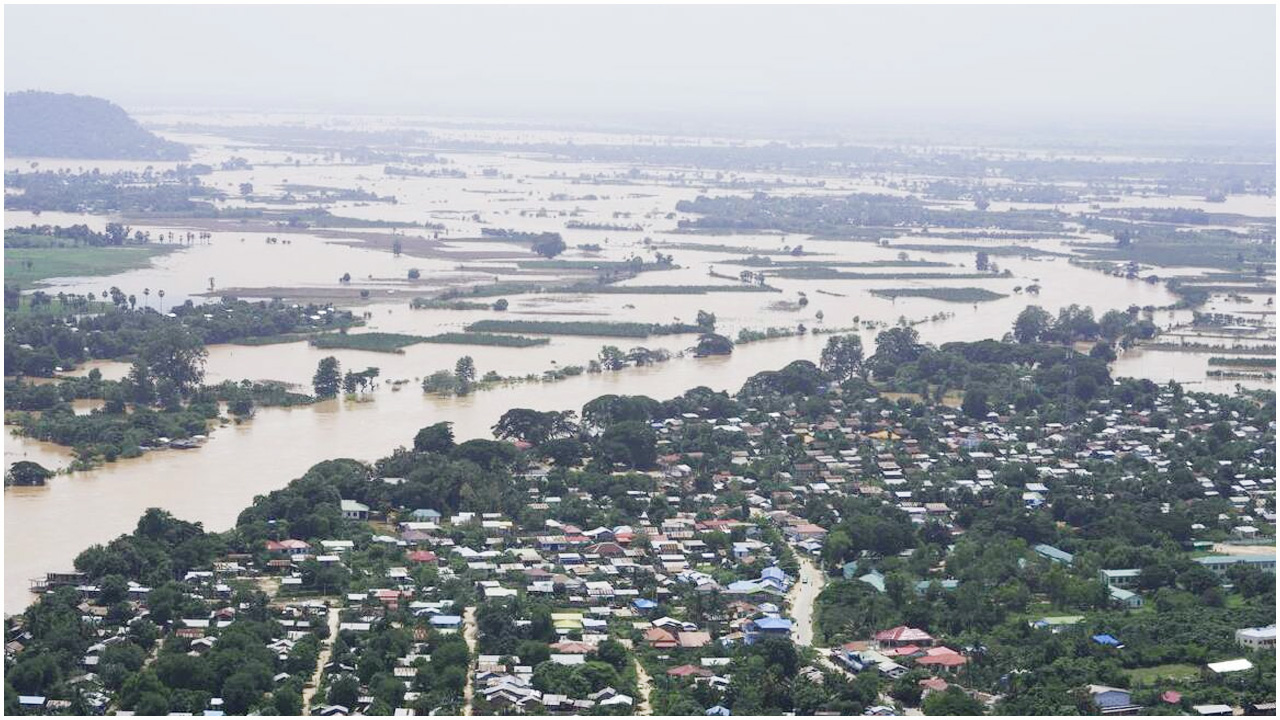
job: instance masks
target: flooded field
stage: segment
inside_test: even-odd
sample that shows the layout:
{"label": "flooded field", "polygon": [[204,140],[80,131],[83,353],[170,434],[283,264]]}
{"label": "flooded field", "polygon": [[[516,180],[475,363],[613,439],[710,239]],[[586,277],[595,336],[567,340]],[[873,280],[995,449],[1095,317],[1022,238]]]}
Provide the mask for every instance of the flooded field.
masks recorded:
{"label": "flooded field", "polygon": [[[1162,285],[1120,278],[1068,263],[1067,258],[993,257],[1007,274],[973,278],[893,278],[902,271],[971,274],[977,249],[1004,241],[967,241],[920,235],[876,243],[772,233],[698,235],[681,231],[676,203],[703,195],[751,195],[750,182],[771,182],[770,194],[889,192],[885,178],[738,176],[745,189],[726,188],[716,172],[565,161],[530,153],[441,153],[437,166],[466,176],[417,177],[387,174],[385,162],[358,164],[336,158],[266,149],[208,134],[165,134],[196,146],[193,161],[217,166],[233,157],[244,157],[252,168],[216,171],[202,181],[227,193],[224,208],[304,209],[313,203],[282,204],[277,196],[291,184],[357,190],[396,200],[328,203],[332,215],[364,221],[420,224],[403,228],[369,227],[356,230],[237,227],[235,223],[6,211],[6,227],[82,223],[98,230],[113,219],[159,235],[210,232],[210,237],[154,259],[151,266],[105,277],[48,280],[47,292],[100,293],[113,286],[142,298],[144,289],[166,291],[145,301],[160,310],[233,292],[240,297],[330,301],[369,315],[363,331],[428,335],[455,331],[482,319],[692,322],[700,309],[716,314],[718,332],[733,338],[742,330],[857,327],[869,352],[880,329],[915,322],[923,340],[933,343],[1003,337],[1026,304],[1039,304],[1051,313],[1072,303],[1092,306],[1096,315],[1133,306],[1170,306],[1178,300]],[[164,450],[55,478],[46,487],[6,489],[5,612],[15,612],[28,603],[27,580],[48,571],[67,569],[78,551],[131,529],[145,508],[157,505],[212,529],[228,528],[252,497],[282,486],[318,461],[341,456],[372,460],[410,442],[418,428],[447,419],[460,439],[489,436],[492,424],[510,407],[574,410],[601,394],[643,394],[664,400],[698,384],[734,392],[753,374],[798,359],[817,360],[826,337],[805,335],[740,345],[732,356],[696,359],[687,353],[696,335],[620,338],[552,336],[549,344],[522,349],[421,343],[397,353],[318,349],[304,342],[259,346],[211,346],[205,380],[280,380],[308,388],[319,359],[333,354],[346,370],[379,367],[381,381],[409,380],[399,392],[385,384],[359,401],[341,399],[292,409],[264,408],[250,422],[216,428],[199,450]],[[778,259],[815,262],[880,277],[820,279],[768,277],[775,292],[707,292],[703,294],[548,292],[510,295],[507,311],[410,309],[411,298],[503,282],[589,282],[597,275],[590,264],[654,258],[655,251],[671,255],[675,267],[643,272],[620,286],[712,286],[737,290],[741,259],[761,251]],[[480,371],[518,377],[588,362],[604,346],[663,348],[678,356],[667,363],[546,383],[516,383],[453,399],[423,395],[420,380],[469,354]],[[1231,392],[1235,386],[1274,387],[1266,380],[1206,379],[1210,354],[1137,349],[1126,351],[1114,365],[1115,375],[1184,382],[1192,389]],[[561,233],[569,249],[555,260],[587,263],[582,270],[540,264],[527,245],[484,234],[495,229]],[[440,129],[442,136],[506,142],[647,142],[643,139],[479,129]],[[71,462],[67,449],[8,434],[5,444],[5,464],[24,459],[59,468]],[[977,288],[1005,296],[978,303],[877,296],[873,289]],[[1275,199],[1251,196],[1207,209],[1274,218]],[[40,160],[39,168],[141,169],[141,164]],[[1122,198],[1119,205],[1203,207],[1193,198]],[[1190,312],[1157,311],[1152,319],[1162,330],[1190,321]],[[107,378],[123,377],[128,365],[103,361],[79,367],[75,375],[99,368]],[[899,260],[902,254],[948,266],[908,268],[867,265]],[[1065,254],[1072,248],[1057,239],[1013,242]],[[1274,316],[1261,295],[1250,306],[1274,334]],[[911,242],[954,248],[956,252],[899,250]],[[405,239],[405,251],[397,255],[386,248],[395,237]],[[6,161],[6,169],[33,169],[26,159]],[[198,121],[235,125],[237,117],[213,117]],[[190,118],[152,116],[151,122],[176,123]]]}

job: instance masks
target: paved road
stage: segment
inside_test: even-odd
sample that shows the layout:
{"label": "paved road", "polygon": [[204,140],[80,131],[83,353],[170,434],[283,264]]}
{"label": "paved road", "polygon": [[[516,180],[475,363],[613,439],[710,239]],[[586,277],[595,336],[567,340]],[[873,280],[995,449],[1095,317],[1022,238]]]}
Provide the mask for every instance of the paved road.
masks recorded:
{"label": "paved road", "polygon": [[788,592],[788,600],[792,617],[794,621],[793,638],[795,643],[802,646],[813,646],[814,636],[814,608],[817,597],[825,585],[826,579],[824,574],[810,558],[797,552],[797,558],[799,562],[799,579]]}

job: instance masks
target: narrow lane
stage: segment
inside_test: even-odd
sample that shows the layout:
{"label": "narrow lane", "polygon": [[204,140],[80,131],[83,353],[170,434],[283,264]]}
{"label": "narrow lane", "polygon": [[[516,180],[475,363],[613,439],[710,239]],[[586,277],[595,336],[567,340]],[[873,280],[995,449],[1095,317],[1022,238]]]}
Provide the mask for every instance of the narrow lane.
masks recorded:
{"label": "narrow lane", "polygon": [[465,609],[463,618],[464,624],[464,638],[466,642],[471,656],[464,691],[464,699],[463,715],[472,715],[472,702],[474,690],[475,662],[477,655],[477,639],[476,608],[472,606]]}
{"label": "narrow lane", "polygon": [[319,687],[324,668],[331,658],[333,644],[339,631],[340,613],[338,609],[330,606],[326,600],[327,614],[327,622],[329,633],[318,655],[316,667],[310,682],[303,690],[303,714],[311,715],[311,703]]}

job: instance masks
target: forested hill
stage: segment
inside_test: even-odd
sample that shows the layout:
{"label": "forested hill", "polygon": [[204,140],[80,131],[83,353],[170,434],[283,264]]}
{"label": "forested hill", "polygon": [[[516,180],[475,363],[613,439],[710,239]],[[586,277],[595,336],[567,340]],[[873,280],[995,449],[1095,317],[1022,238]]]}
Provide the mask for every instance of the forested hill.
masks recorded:
{"label": "forested hill", "polygon": [[6,156],[142,160],[186,160],[189,156],[189,149],[181,144],[165,140],[144,129],[120,107],[102,98],[34,91],[5,94],[5,127],[4,148]]}

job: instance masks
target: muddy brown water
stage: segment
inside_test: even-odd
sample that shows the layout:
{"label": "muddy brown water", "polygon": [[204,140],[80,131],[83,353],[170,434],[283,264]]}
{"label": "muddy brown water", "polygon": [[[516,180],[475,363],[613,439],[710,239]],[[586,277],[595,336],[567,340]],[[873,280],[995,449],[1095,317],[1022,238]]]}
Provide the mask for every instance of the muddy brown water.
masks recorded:
{"label": "muddy brown water", "polygon": [[[195,161],[215,164],[235,154],[259,164],[251,170],[219,171],[205,181],[235,196],[241,181],[267,193],[287,182],[362,189],[399,198],[399,203],[343,203],[334,214],[369,219],[443,223],[443,248],[458,258],[414,258],[344,243],[329,233],[241,232],[233,226],[216,230],[211,241],[158,257],[150,266],[109,277],[57,279],[49,283],[54,292],[99,292],[114,285],[143,299],[142,288],[151,288],[150,305],[160,307],[155,290],[166,289],[165,308],[217,288],[295,287],[322,294],[350,272],[353,286],[395,293],[358,309],[372,314],[366,330],[426,335],[457,330],[478,319],[692,321],[700,308],[717,314],[720,332],[734,337],[741,328],[851,326],[855,317],[882,324],[860,332],[869,353],[882,326],[946,315],[916,327],[927,342],[1000,338],[1024,306],[1035,302],[1052,312],[1072,302],[1091,305],[1096,313],[1136,305],[1167,305],[1175,299],[1161,287],[1106,276],[1058,261],[992,258],[1015,277],[974,280],[768,280],[783,293],[716,293],[703,295],[537,294],[511,296],[508,312],[411,310],[409,298],[455,285],[506,279],[511,259],[471,259],[473,252],[527,253],[527,248],[489,238],[475,242],[484,227],[508,227],[530,232],[561,232],[570,247],[562,259],[607,261],[651,254],[643,241],[783,249],[800,243],[818,259],[861,261],[894,259],[898,250],[866,243],[829,241],[776,233],[700,236],[676,232],[677,219],[666,217],[680,199],[735,192],[690,185],[597,183],[593,176],[624,173],[629,167],[555,162],[515,155],[457,154],[447,156],[472,176],[465,179],[391,177],[380,166],[320,164],[279,167],[289,153],[240,147],[210,136],[183,136],[197,145]],[[677,358],[665,364],[549,383],[514,384],[456,399],[425,396],[419,379],[470,354],[479,369],[513,377],[586,362],[604,345],[661,347],[678,354],[696,340],[690,335],[637,339],[555,336],[547,346],[520,349],[434,344],[410,345],[403,354],[320,350],[303,343],[254,347],[227,345],[210,347],[206,380],[274,379],[307,386],[320,358],[334,354],[347,370],[379,366],[382,380],[409,379],[399,392],[384,385],[361,402],[338,400],[293,409],[262,408],[251,422],[217,428],[199,450],[163,450],[57,478],[44,487],[5,490],[5,612],[19,612],[30,600],[27,581],[48,571],[68,569],[81,549],[131,530],[144,509],[156,505],[213,530],[227,529],[254,496],[281,487],[319,461],[342,456],[372,461],[411,441],[418,428],[447,419],[460,439],[490,436],[490,427],[508,408],[575,409],[603,393],[642,394],[665,400],[698,385],[735,392],[750,375],[800,359],[817,360],[826,337],[794,337],[740,346],[730,358]],[[1199,382],[1194,388],[1230,391],[1237,381],[1204,382],[1207,355],[1134,351],[1119,359],[1115,374]],[[743,267],[726,264],[738,255],[708,250],[669,250],[681,268],[642,274],[624,285],[734,285],[710,276],[710,270],[735,276]],[[977,305],[921,299],[886,300],[869,294],[874,287],[986,287],[1009,297]],[[65,448],[5,434],[5,464],[24,459],[63,468],[71,457]],[[971,272],[976,243],[918,238],[900,241],[956,245],[964,253],[909,253],[910,257],[953,263],[953,272]],[[104,225],[107,218],[62,214],[5,213],[6,227],[35,223]],[[807,193],[884,189],[882,180],[830,178],[826,189],[796,188],[778,192]],[[42,161],[41,168],[140,169],[138,164]],[[644,226],[640,232],[566,229],[568,221]],[[1233,210],[1275,215],[1274,198],[1233,205]],[[104,361],[77,369],[79,375],[96,366],[108,377],[121,377],[127,367]],[[777,300],[796,301],[803,292],[811,302],[800,311],[772,309]],[[1189,320],[1189,314],[1161,312],[1154,318],[1162,328]],[[181,223],[135,224],[157,232],[183,233]],[[1043,286],[1038,298],[1013,291],[1034,282]],[[29,161],[10,159],[5,168],[29,169]],[[424,281],[409,283],[408,268],[419,268]],[[582,243],[601,244],[599,254],[576,249]],[[1048,240],[1036,246],[1065,251],[1063,244]],[[288,242],[267,244],[269,235]],[[480,176],[491,167],[498,177]]]}

